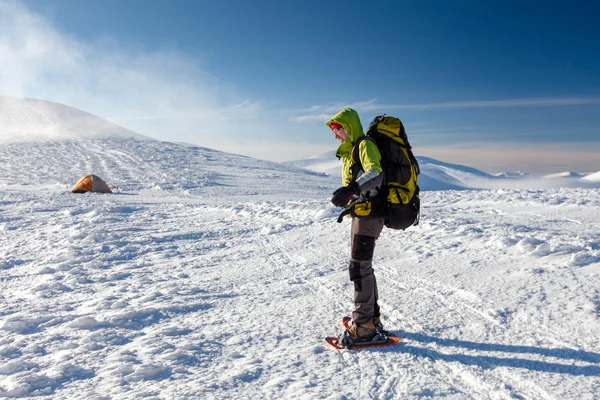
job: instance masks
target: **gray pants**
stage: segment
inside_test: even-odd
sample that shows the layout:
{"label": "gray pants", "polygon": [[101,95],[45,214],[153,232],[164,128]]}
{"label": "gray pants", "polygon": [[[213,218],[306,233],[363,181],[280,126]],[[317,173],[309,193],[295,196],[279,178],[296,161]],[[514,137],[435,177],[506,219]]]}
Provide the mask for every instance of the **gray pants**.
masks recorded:
{"label": "gray pants", "polygon": [[380,315],[378,303],[378,293],[376,280],[372,266],[375,243],[381,232],[384,225],[384,220],[379,218],[355,218],[352,219],[351,232],[351,255],[349,269],[350,279],[354,284],[354,295],[355,309],[352,315],[353,320],[359,325],[369,322],[376,316]]}

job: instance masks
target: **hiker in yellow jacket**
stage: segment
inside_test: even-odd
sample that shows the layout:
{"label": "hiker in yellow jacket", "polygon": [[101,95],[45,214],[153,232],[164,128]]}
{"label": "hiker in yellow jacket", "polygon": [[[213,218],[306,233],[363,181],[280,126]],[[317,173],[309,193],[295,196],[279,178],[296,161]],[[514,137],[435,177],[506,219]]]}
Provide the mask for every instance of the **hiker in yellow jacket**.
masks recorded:
{"label": "hiker in yellow jacket", "polygon": [[325,123],[332,131],[335,138],[341,142],[335,156],[343,160],[342,171],[342,186],[333,193],[332,202],[337,207],[349,207],[349,212],[352,216],[351,231],[351,250],[349,268],[350,279],[354,284],[354,297],[355,309],[352,314],[353,323],[347,331],[343,333],[339,340],[342,344],[370,341],[376,336],[378,330],[383,330],[378,302],[377,284],[372,265],[375,243],[384,225],[382,201],[378,195],[383,182],[380,151],[372,140],[360,138],[365,137],[358,113],[353,109],[345,108]]}

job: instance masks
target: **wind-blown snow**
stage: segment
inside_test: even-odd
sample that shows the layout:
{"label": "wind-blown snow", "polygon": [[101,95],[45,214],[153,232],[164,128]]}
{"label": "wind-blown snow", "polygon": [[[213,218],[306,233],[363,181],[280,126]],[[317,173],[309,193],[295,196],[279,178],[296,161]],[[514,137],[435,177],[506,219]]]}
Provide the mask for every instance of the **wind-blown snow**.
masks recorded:
{"label": "wind-blown snow", "polygon": [[5,142],[40,140],[78,139],[85,138],[132,138],[149,140],[150,138],[143,136],[88,113],[65,105],[41,100],[0,96],[0,143]]}
{"label": "wind-blown snow", "polygon": [[[422,192],[422,223],[403,232],[385,229],[378,242],[374,260],[385,327],[405,339],[402,346],[353,352],[333,350],[322,338],[343,331],[338,320],[351,312],[353,285],[348,279],[349,222],[335,223],[339,211],[328,202],[339,182],[337,177],[201,148],[145,140],[80,139],[48,142],[18,142],[0,146],[0,397],[53,399],[94,398],[236,399],[277,398],[482,398],[567,399],[594,398],[600,391],[600,194],[599,188],[433,191]],[[119,190],[114,195],[71,194],[67,191],[82,174],[95,173]]]}

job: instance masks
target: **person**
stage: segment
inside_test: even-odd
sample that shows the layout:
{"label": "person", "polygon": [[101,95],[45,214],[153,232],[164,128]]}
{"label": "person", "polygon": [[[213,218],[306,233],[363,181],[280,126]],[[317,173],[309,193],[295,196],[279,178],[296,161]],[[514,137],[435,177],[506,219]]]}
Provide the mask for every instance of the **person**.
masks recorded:
{"label": "person", "polygon": [[342,186],[334,192],[331,201],[337,207],[350,207],[350,213],[352,217],[351,228],[349,274],[354,286],[354,298],[355,308],[352,314],[352,324],[337,340],[343,344],[370,341],[384,328],[381,322],[377,283],[372,264],[375,245],[384,225],[383,208],[378,196],[383,180],[380,151],[372,140],[362,139],[364,134],[358,113],[350,108],[345,108],[325,123],[332,131],[335,138],[341,142],[335,156],[343,160],[342,169]]}

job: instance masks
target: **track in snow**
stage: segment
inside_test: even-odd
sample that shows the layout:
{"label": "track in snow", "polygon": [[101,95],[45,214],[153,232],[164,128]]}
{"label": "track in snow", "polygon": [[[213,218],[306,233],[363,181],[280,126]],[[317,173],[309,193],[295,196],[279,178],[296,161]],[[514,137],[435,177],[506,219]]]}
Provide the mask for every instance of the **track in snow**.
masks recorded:
{"label": "track in snow", "polygon": [[[384,231],[377,245],[375,264],[385,325],[406,340],[404,346],[355,352],[335,351],[324,345],[323,337],[342,331],[337,321],[352,310],[352,287],[347,274],[349,223],[336,224],[337,211],[327,201],[335,182],[328,178],[227,156],[195,150],[174,155],[162,168],[152,166],[158,153],[124,146],[104,157],[103,148],[88,147],[89,164],[105,169],[111,180],[124,181],[119,195],[70,195],[60,186],[38,189],[6,174],[0,197],[0,389],[5,397],[65,398],[111,396],[121,398],[412,398],[440,396],[451,398],[591,398],[600,391],[600,300],[598,275],[600,271],[599,191],[579,189],[534,191],[424,192],[422,224],[405,232]],[[185,163],[201,156],[214,157],[216,168],[186,176]],[[42,147],[31,149],[31,158],[60,157],[56,149],[43,153]],[[242,173],[226,166],[231,159],[248,163]],[[60,184],[62,178],[51,178],[53,167],[41,172],[43,180]],[[66,177],[71,169],[67,162],[55,169]],[[212,195],[223,184],[230,184],[219,198]],[[290,187],[280,185],[282,179],[296,177]]]}

